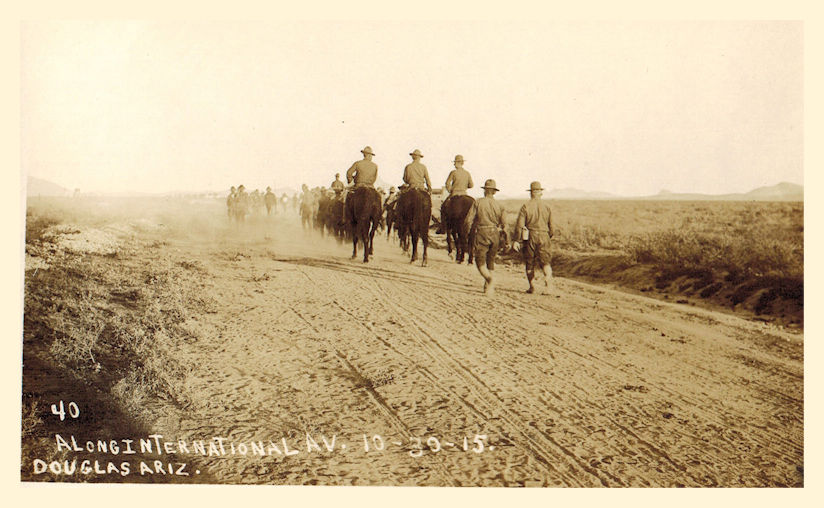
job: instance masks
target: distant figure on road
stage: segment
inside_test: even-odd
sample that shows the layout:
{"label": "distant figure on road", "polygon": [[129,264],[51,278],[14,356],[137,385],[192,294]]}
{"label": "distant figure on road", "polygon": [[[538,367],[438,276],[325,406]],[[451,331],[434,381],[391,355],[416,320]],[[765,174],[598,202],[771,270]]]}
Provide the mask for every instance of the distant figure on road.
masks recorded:
{"label": "distant figure on road", "polygon": [[300,207],[301,222],[304,230],[311,229],[313,226],[314,215],[318,205],[314,193],[310,190],[306,184],[302,184],[302,191]]}
{"label": "distant figure on road", "polygon": [[521,207],[516,223],[515,232],[517,238],[513,239],[512,245],[513,249],[522,251],[529,287],[526,292],[530,294],[534,292],[534,281],[536,263],[544,275],[544,292],[548,292],[553,289],[550,246],[550,240],[554,235],[551,218],[551,212],[549,206],[541,200],[543,189],[538,181],[533,181],[530,186],[530,200]]}
{"label": "distant figure on road", "polygon": [[336,194],[341,192],[345,189],[345,185],[340,179],[340,174],[336,172],[335,176],[335,180],[331,183],[330,187]]}
{"label": "distant figure on road", "polygon": [[267,187],[264,197],[265,204],[267,212],[267,215],[271,215],[272,208],[274,207],[276,213],[277,211],[277,199],[276,195],[272,192],[271,187]]}
{"label": "distant figure on road", "polygon": [[235,208],[237,192],[236,187],[232,186],[229,194],[226,201],[228,214],[229,218],[231,219],[235,218]]}
{"label": "distant figure on road", "polygon": [[240,185],[237,190],[235,201],[235,217],[238,222],[244,222],[247,214],[249,213],[249,207],[250,205],[248,192],[246,193],[244,185]]}
{"label": "distant figure on road", "polygon": [[389,205],[394,202],[397,198],[396,190],[394,186],[393,186],[389,188],[389,193],[387,197],[384,202],[384,207],[388,206]]}
{"label": "distant figure on road", "polygon": [[498,191],[495,180],[489,178],[482,187],[484,191],[484,197],[476,200],[466,217],[464,227],[470,232],[474,226],[476,230],[473,247],[475,262],[478,270],[485,280],[484,291],[488,296],[494,296],[494,280],[493,276],[495,259],[500,246],[501,232],[504,231],[504,242],[508,243],[506,236],[505,212],[503,208],[494,198],[494,194]]}
{"label": "distant figure on road", "polygon": [[419,161],[423,156],[420,150],[416,149],[408,155],[412,156],[413,162],[404,167],[403,180],[410,188],[423,190],[425,188],[427,192],[431,192],[431,184],[426,166]]}

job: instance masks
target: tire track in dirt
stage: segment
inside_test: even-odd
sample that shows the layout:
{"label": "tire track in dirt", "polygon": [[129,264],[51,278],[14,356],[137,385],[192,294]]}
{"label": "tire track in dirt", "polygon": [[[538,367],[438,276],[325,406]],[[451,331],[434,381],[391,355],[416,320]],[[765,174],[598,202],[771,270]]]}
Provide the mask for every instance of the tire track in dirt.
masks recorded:
{"label": "tire track in dirt", "polygon": [[[783,459],[790,464],[797,464],[802,452],[799,443],[789,443],[779,435],[766,436],[762,439],[756,439],[757,443],[766,449],[774,447],[774,442],[782,443],[790,453],[786,453],[782,455]],[[705,412],[703,415],[705,420],[713,421],[717,421],[713,412]],[[667,389],[659,384],[657,384],[671,395],[683,397],[683,393]],[[723,421],[723,426],[735,426],[735,422]],[[712,403],[716,407],[723,406],[721,400],[717,400]],[[698,404],[694,406],[690,406],[692,409],[703,406]],[[643,375],[639,375],[639,380],[644,379]],[[707,443],[697,443],[705,447]],[[709,375],[712,372],[703,368]],[[756,377],[758,373],[754,373],[750,376]],[[689,402],[697,402],[697,401],[686,399]],[[734,466],[735,462],[730,461],[729,463]],[[707,405],[705,400],[702,405]],[[606,329],[601,328],[604,333]],[[737,443],[730,443],[733,445],[739,444]],[[596,324],[591,325],[597,328]],[[748,448],[755,448],[754,445]],[[718,372],[714,373],[717,377]]]}
{"label": "tire track in dirt", "polygon": [[[650,445],[653,449],[650,450],[656,453],[666,460],[672,461],[670,462],[679,469],[683,469],[680,464],[676,464],[676,463],[669,455],[664,452],[659,448],[654,446],[655,445]],[[676,394],[678,393],[673,391],[669,390],[671,394]],[[701,443],[700,446],[706,446],[706,443]],[[581,356],[583,359],[583,355],[578,355]],[[725,424],[729,424],[726,421]],[[591,354],[588,356],[592,356]],[[597,408],[600,409],[602,408]]]}
{"label": "tire track in dirt", "polygon": [[[389,406],[384,399],[375,389],[370,383],[364,383],[364,387],[372,399],[376,407],[386,420],[407,438],[413,438],[414,435],[403,421]],[[338,360],[342,365],[356,376],[363,379],[364,377],[360,370],[354,366],[338,348],[330,344]],[[456,485],[449,471],[445,469],[440,462],[433,461],[434,467],[440,472],[442,480],[447,484],[452,486]],[[315,326],[312,321],[308,319],[299,311],[287,303],[292,312],[296,315],[318,334],[322,336],[321,332]],[[311,280],[308,274],[302,273]]]}
{"label": "tire track in dirt", "polygon": [[[428,453],[424,461],[401,454],[370,459],[345,457],[349,464],[327,464],[320,458],[299,467],[279,462],[275,470],[293,480],[312,467],[321,467],[328,475],[347,470],[371,482],[400,477],[379,472],[378,466],[389,461],[409,462],[412,481],[433,484],[507,485],[515,478],[535,478],[551,485],[762,485],[797,484],[799,480],[781,469],[803,463],[802,397],[803,373],[794,351],[782,335],[762,336],[758,325],[739,325],[737,319],[598,289],[558,279],[564,298],[526,296],[509,288],[524,285],[523,277],[501,269],[498,296],[492,303],[481,295],[475,268],[431,259],[429,268],[410,266],[402,256],[379,254],[369,266],[345,260],[342,249],[324,243],[299,244],[304,238],[294,235],[272,247],[260,242],[246,245],[246,255],[234,260],[217,255],[229,245],[207,246],[202,250],[224,269],[219,280],[232,286],[223,293],[229,306],[212,320],[233,334],[232,344],[207,343],[191,349],[192,356],[205,350],[224,355],[206,363],[201,379],[213,379],[211,392],[231,406],[239,393],[259,393],[265,384],[281,386],[282,409],[310,397],[298,417],[322,408],[318,426],[335,422],[329,408],[338,407],[341,421],[358,421],[357,412],[368,410],[390,428],[408,438],[473,425],[498,434],[496,454]],[[257,421],[274,418],[279,410],[232,407],[244,413],[230,419],[232,436],[252,434]],[[305,386],[304,378],[328,392],[328,404],[306,392],[289,393],[288,385]],[[243,331],[257,333],[272,346],[243,345]],[[249,471],[233,472],[223,465],[224,478],[256,479]],[[280,376],[271,379],[261,370],[268,360],[279,366]],[[781,411],[781,421],[760,416],[763,411]],[[261,272],[278,273],[277,281],[259,280]],[[379,383],[389,373],[395,379]],[[222,365],[230,357],[234,367]]]}
{"label": "tire track in dirt", "polygon": [[[520,442],[535,458],[539,462],[551,472],[556,474],[573,485],[584,486],[577,479],[557,469],[548,458],[552,454],[545,450],[541,450],[541,445],[522,431],[521,427],[513,425],[510,421],[504,420],[511,428],[498,428],[499,432],[510,440],[513,433],[521,434]],[[474,414],[479,417],[493,428],[497,427],[493,422],[489,403],[475,390],[470,389],[473,394],[485,404],[487,410],[484,411],[461,395],[457,391],[446,386],[437,375],[433,374],[429,368],[416,365],[418,370],[435,388],[450,395],[454,399],[462,404]],[[406,358],[411,362],[416,362],[384,340],[379,339],[384,345],[395,353]],[[429,357],[436,361],[440,361],[438,355],[428,351]],[[370,327],[363,325],[369,332],[375,333]],[[609,486],[603,481],[604,486]],[[419,342],[422,346],[425,342]]]}
{"label": "tire track in dirt", "polygon": [[[528,427],[535,427],[529,420],[533,420],[545,410],[538,401],[528,398],[526,393],[521,392],[519,400],[531,410],[532,419],[524,418],[513,409],[511,412],[510,423],[514,425]],[[539,429],[534,429],[537,433],[552,444],[565,455],[572,459],[576,464],[591,474],[595,475],[604,483],[606,481],[584,462],[567,448],[554,439],[550,434]],[[602,473],[608,476],[619,485],[625,484],[616,477],[608,472],[602,470]],[[475,381],[485,387],[491,393],[495,392],[487,386],[476,376],[472,373]],[[459,363],[461,369],[467,373],[472,371]],[[588,359],[574,351],[570,351],[586,361]],[[584,404],[588,404],[587,400],[579,399],[579,403]],[[560,412],[556,412],[553,416],[560,417]],[[503,399],[497,398],[503,403]],[[437,346],[443,350],[443,347]]]}
{"label": "tire track in dirt", "polygon": [[[470,402],[439,382],[438,378],[432,374],[430,370],[417,364],[418,362],[410,358],[402,352],[376,335],[370,326],[362,323],[360,319],[342,306],[340,306],[343,311],[350,315],[353,321],[361,324],[372,335],[376,336],[379,341],[386,347],[392,350],[394,354],[405,357],[416,366],[419,372],[423,372],[428,379],[440,390],[452,394],[455,399],[460,401],[473,412],[480,415],[485,420],[491,420],[488,416],[484,414]],[[544,456],[548,455],[544,451],[544,455],[535,453],[541,461],[552,470],[552,463]],[[373,284],[365,284],[362,278],[358,278],[356,283],[360,284],[359,289],[373,288]],[[566,479],[571,485],[582,484],[574,476],[570,477],[567,475]],[[510,425],[511,428],[519,429],[520,425]],[[360,293],[356,290],[355,294]],[[487,404],[489,402],[483,401]]]}
{"label": "tire track in dirt", "polygon": [[[580,475],[582,470],[596,478],[603,485],[609,485],[608,481],[592,468],[579,460],[570,452],[547,435],[542,439],[533,432],[527,433],[524,429],[531,428],[519,416],[505,410],[503,406],[505,402],[470,369],[457,360],[444,347],[415,320],[409,320],[405,327],[413,327],[420,337],[416,342],[418,346],[425,350],[431,360],[438,364],[443,369],[453,372],[461,373],[465,385],[486,410],[481,410],[477,402],[473,403],[447,387],[430,369],[419,367],[436,387],[447,392],[483,419],[490,422],[493,418],[489,414],[500,413],[496,418],[501,419],[506,423],[506,430],[501,430],[504,435],[521,434],[519,441],[532,452],[533,456],[553,473],[560,474],[563,479],[571,484],[581,484],[576,475],[561,473],[553,464],[551,458],[559,456],[558,452],[568,457],[580,469],[572,472]],[[395,294],[389,295],[377,285],[363,284],[360,289],[377,290],[381,293],[374,298],[375,302],[387,303],[394,316],[410,314],[392,301]],[[622,485],[621,480],[606,473],[615,484]],[[380,340],[397,354],[404,355],[401,351]],[[375,334],[371,327],[363,325],[370,333]],[[554,447],[555,453],[546,448]]]}

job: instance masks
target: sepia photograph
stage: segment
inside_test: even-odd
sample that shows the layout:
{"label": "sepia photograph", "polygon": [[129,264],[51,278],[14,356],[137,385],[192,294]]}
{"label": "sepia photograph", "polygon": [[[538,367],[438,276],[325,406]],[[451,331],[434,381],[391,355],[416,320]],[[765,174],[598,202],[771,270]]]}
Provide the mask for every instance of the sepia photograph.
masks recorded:
{"label": "sepia photograph", "polygon": [[405,20],[390,21],[43,18],[20,21],[20,167],[24,209],[22,303],[19,483],[159,484],[395,487],[674,488],[805,487],[804,147],[805,24],[803,20]]}

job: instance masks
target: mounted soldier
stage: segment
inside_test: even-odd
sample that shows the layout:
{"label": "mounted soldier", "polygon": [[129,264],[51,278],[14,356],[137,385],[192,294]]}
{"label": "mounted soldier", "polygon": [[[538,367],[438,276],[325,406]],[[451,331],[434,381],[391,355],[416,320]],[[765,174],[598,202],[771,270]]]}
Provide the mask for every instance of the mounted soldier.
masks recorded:
{"label": "mounted soldier", "polygon": [[459,154],[455,156],[453,163],[456,168],[449,173],[445,183],[445,188],[450,195],[444,202],[441,208],[451,199],[455,196],[466,195],[468,189],[474,186],[471,175],[467,170],[463,168],[464,160],[463,156]]}
{"label": "mounted soldier", "polygon": [[330,188],[337,194],[339,194],[344,191],[345,185],[340,179],[340,174],[336,172],[335,176],[335,180],[330,184]]}
{"label": "mounted soldier", "polygon": [[357,242],[360,237],[364,247],[364,262],[368,262],[368,257],[372,252],[372,241],[381,218],[381,201],[380,196],[374,186],[377,176],[378,167],[372,160],[374,153],[370,147],[366,146],[362,151],[363,159],[354,163],[346,173],[347,183],[354,183],[354,189],[345,197],[344,214],[344,224],[351,228],[353,243],[353,258],[357,257]]}
{"label": "mounted soldier", "polygon": [[412,156],[413,162],[404,167],[403,180],[407,185],[409,189],[426,190],[427,193],[431,193],[432,186],[429,177],[428,170],[425,165],[420,162],[423,156],[420,150],[416,149],[408,155]]}
{"label": "mounted soldier", "polygon": [[431,184],[426,166],[419,161],[423,156],[419,149],[415,149],[410,155],[414,161],[405,167],[403,177],[407,189],[400,193],[396,207],[396,220],[403,247],[403,241],[408,234],[411,241],[412,251],[411,262],[417,261],[417,239],[421,239],[423,245],[422,266],[426,266],[427,262],[428,236],[428,230],[431,217]]}

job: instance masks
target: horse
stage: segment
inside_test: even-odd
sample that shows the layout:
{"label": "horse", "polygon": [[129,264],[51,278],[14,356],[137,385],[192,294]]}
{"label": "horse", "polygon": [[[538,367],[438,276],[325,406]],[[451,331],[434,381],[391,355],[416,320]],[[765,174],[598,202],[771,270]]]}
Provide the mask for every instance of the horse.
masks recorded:
{"label": "horse", "polygon": [[441,205],[441,221],[446,234],[448,255],[452,258],[453,243],[454,244],[456,253],[454,258],[458,264],[463,262],[466,253],[468,256],[468,265],[473,263],[473,253],[469,243],[469,236],[470,232],[464,223],[467,216],[475,201],[471,196],[465,195],[456,195],[449,198]]}
{"label": "horse", "polygon": [[352,259],[357,258],[357,246],[359,238],[363,245],[364,255],[363,262],[368,263],[369,255],[373,253],[373,239],[382,215],[380,196],[374,188],[366,187],[356,187],[347,197],[345,203],[345,218],[352,235],[353,249]]}
{"label": "horse", "polygon": [[431,218],[431,196],[423,190],[417,189],[411,189],[403,192],[398,198],[397,205],[397,215],[396,220],[399,226],[398,230],[402,240],[409,234],[411,238],[412,252],[410,263],[417,261],[417,249],[418,237],[422,240],[423,247],[422,266],[427,266],[427,251],[429,240],[429,225]]}
{"label": "horse", "polygon": [[345,233],[344,222],[344,203],[343,199],[335,197],[330,201],[326,210],[325,221],[327,232],[335,236],[336,239],[339,244],[343,241]]}
{"label": "horse", "polygon": [[331,204],[331,200],[327,194],[322,193],[318,201],[318,205],[316,215],[315,227],[320,233],[323,238],[327,223],[327,218]]}

